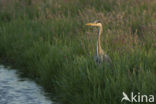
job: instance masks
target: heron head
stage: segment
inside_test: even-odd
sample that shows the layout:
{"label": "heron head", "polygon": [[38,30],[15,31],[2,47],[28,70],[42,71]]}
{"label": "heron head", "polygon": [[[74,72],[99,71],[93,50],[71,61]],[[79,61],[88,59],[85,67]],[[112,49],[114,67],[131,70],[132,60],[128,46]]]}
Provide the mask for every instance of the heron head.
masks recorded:
{"label": "heron head", "polygon": [[89,23],[85,24],[88,26],[90,26],[101,27],[102,25],[100,20],[96,20],[96,21]]}

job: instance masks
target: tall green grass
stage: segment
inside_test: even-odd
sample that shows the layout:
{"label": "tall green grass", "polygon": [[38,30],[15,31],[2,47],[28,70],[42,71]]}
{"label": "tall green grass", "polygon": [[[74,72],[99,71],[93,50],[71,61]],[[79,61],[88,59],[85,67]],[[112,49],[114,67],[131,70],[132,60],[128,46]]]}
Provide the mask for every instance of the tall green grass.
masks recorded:
{"label": "tall green grass", "polygon": [[[156,30],[155,25],[156,21],[155,17],[156,3],[154,0],[149,1],[147,0],[126,0],[128,1],[120,0],[73,0],[75,1],[69,0],[28,0],[24,1],[18,0],[0,0],[0,54],[1,60],[4,59],[18,68],[21,73],[35,80],[40,84],[55,97],[57,101],[66,104],[117,104],[121,103],[122,93],[123,91],[128,94],[132,92],[144,94],[151,94],[156,95]],[[103,48],[111,58],[113,62],[112,66],[103,63],[102,65],[98,66],[94,62],[93,57],[95,52],[96,38],[96,30],[85,26],[85,23],[95,20],[96,19],[101,20],[103,24],[102,45]]]}

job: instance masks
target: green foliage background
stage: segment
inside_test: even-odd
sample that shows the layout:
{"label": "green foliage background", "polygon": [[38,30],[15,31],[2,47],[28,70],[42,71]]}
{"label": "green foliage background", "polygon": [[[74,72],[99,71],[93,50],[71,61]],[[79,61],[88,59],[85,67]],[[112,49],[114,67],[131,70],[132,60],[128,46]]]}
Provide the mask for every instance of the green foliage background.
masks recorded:
{"label": "green foliage background", "polygon": [[[151,94],[156,95],[156,11],[156,0],[0,0],[0,55],[1,59],[6,60],[10,63],[19,68],[19,71],[24,75],[35,80],[49,92],[52,93],[52,99],[64,104],[120,104],[123,91],[129,94],[132,92],[144,94]],[[95,20],[101,20],[103,25],[102,44],[103,49],[106,51],[113,61],[113,65],[109,66],[105,64],[98,66],[94,63],[93,58],[95,52],[96,42],[96,30],[85,26],[86,23]]]}

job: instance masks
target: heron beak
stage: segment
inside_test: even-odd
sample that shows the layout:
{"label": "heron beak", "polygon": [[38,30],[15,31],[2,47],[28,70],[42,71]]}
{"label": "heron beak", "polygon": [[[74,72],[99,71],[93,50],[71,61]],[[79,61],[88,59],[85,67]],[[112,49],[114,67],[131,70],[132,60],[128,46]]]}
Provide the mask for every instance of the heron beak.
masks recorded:
{"label": "heron beak", "polygon": [[97,26],[97,24],[95,23],[88,23],[85,25],[90,26]]}

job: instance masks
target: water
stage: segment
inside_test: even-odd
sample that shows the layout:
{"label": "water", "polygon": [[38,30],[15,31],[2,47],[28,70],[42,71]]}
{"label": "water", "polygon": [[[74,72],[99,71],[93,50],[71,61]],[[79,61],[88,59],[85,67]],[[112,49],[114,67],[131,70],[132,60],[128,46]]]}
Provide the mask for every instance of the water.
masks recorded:
{"label": "water", "polygon": [[44,94],[45,94],[42,89],[42,88],[38,86],[38,85],[33,82],[29,80],[21,80],[17,75],[15,70],[9,70],[6,68],[3,67],[5,66],[0,65],[0,104],[52,104],[52,102],[45,97]]}

